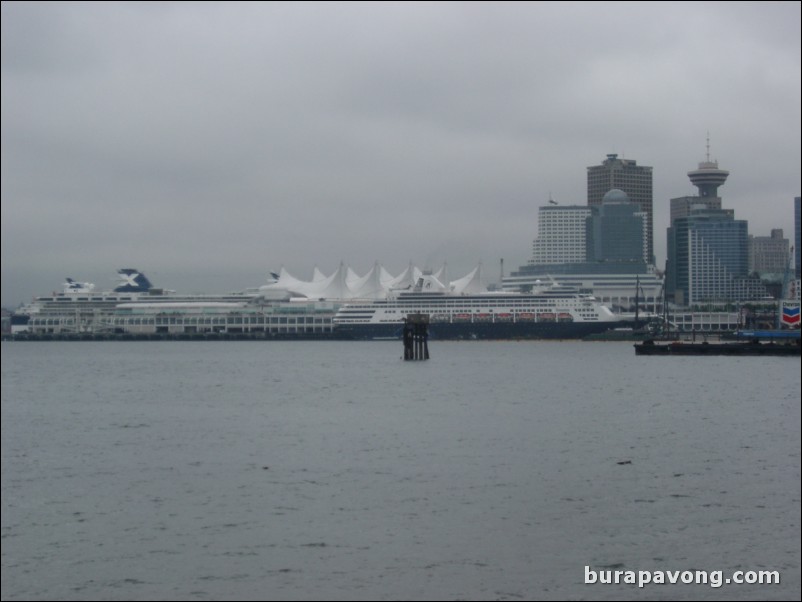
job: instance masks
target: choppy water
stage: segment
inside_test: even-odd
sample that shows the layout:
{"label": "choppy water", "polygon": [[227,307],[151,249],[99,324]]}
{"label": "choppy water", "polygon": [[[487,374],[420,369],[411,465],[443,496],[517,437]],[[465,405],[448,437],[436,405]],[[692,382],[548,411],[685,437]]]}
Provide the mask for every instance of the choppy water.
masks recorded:
{"label": "choppy water", "polygon": [[[2,343],[2,599],[293,599],[800,599],[800,364],[798,358],[638,358],[628,343],[530,342],[433,343],[430,362],[401,362],[401,343],[307,342]],[[585,585],[584,566],[600,570],[724,570],[778,570],[781,585],[651,585]]]}

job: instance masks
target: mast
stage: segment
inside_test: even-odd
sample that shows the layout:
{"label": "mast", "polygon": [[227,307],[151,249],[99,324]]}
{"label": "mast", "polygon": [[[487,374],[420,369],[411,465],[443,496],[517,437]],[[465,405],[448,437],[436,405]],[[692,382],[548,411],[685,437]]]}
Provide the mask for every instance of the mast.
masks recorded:
{"label": "mast", "polygon": [[500,257],[500,273],[499,290],[503,290],[504,270],[504,259]]}

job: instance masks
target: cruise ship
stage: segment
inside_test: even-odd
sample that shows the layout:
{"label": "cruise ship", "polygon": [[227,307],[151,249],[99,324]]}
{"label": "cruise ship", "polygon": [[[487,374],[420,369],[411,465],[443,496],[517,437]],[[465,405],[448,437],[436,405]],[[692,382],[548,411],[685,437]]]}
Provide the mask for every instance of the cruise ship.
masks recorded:
{"label": "cruise ship", "polygon": [[414,285],[404,289],[390,291],[386,298],[364,302],[354,301],[343,305],[334,316],[334,328],[342,337],[363,339],[401,338],[405,318],[410,314],[429,314],[429,337],[439,339],[575,339],[626,325],[632,325],[632,321],[614,313],[591,295],[580,294],[577,290],[552,283],[538,283],[531,293],[493,292],[454,294],[432,274],[422,274]]}
{"label": "cruise ship", "polygon": [[253,338],[276,337],[299,338],[332,338],[332,323],[337,304],[319,300],[277,298],[264,290],[271,285],[223,294],[180,294],[170,290],[154,287],[144,273],[132,268],[124,268],[117,271],[119,282],[112,290],[99,292],[92,283],[80,282],[67,278],[62,291],[37,297],[14,312],[11,317],[11,335],[23,338],[103,338],[109,336],[129,336],[137,338],[196,337],[229,335]]}

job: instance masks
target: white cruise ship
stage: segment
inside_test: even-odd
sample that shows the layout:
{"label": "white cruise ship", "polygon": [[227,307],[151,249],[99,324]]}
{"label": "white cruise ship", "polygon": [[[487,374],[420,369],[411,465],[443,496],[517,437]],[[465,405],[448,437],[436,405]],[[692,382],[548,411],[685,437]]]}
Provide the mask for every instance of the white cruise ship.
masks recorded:
{"label": "white cruise ship", "polygon": [[229,335],[251,338],[280,337],[300,338],[331,337],[335,304],[312,300],[304,302],[288,302],[266,299],[263,288],[223,294],[189,295],[154,287],[145,275],[136,269],[125,268],[118,270],[119,283],[113,290],[102,292],[96,291],[94,284],[66,279],[62,292],[37,297],[14,312],[11,317],[11,334],[18,337],[59,338],[122,336],[165,338]]}
{"label": "white cruise ship", "polygon": [[454,339],[579,338],[633,323],[617,315],[590,295],[580,294],[575,290],[549,283],[541,283],[532,293],[493,292],[466,294],[454,294],[431,274],[423,274],[412,288],[391,291],[386,299],[361,302],[353,301],[341,306],[334,318],[335,331],[344,337],[362,339],[400,338],[405,318],[410,314],[427,314],[429,318],[429,330],[431,338]]}

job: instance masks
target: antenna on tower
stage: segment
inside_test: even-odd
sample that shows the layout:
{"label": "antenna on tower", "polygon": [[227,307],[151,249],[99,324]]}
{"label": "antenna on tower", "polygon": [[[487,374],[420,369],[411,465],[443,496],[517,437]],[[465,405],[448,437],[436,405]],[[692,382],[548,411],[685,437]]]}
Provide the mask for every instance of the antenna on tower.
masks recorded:
{"label": "antenna on tower", "polygon": [[706,161],[699,163],[698,169],[687,172],[691,183],[699,189],[699,196],[704,197],[718,197],[718,188],[725,183],[729,174],[728,170],[719,169],[718,162],[710,160],[710,135],[708,130],[706,133]]}

